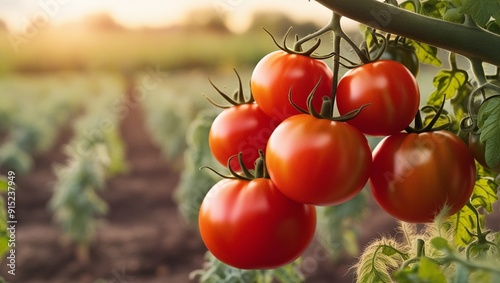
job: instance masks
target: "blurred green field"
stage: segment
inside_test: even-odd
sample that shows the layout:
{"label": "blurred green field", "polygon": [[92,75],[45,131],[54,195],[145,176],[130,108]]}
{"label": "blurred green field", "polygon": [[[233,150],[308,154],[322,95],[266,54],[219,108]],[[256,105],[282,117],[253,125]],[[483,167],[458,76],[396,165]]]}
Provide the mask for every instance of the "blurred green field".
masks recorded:
{"label": "blurred green field", "polygon": [[294,32],[304,35],[314,30],[316,26],[310,23],[295,23],[284,16],[273,14],[256,15],[256,24],[243,34],[232,34],[223,23],[223,19],[212,11],[196,11],[189,17],[198,19],[185,24],[152,29],[148,28],[128,29],[118,25],[113,19],[106,15],[96,15],[76,23],[58,26],[35,27],[24,32],[0,30],[0,73],[15,72],[48,72],[74,70],[81,71],[103,70],[125,72],[140,70],[149,65],[159,66],[163,69],[176,70],[194,68],[204,68],[215,69],[255,64],[262,56],[275,48],[271,39],[261,27],[266,28],[280,39],[288,27],[295,26]]}

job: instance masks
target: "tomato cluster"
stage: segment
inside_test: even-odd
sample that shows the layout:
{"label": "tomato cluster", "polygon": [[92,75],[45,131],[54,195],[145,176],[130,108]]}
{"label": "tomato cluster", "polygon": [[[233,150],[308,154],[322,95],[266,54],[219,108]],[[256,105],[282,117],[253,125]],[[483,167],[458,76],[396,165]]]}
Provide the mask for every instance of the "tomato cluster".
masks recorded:
{"label": "tomato cluster", "polygon": [[[200,209],[199,224],[201,235],[208,249],[220,260],[235,267],[247,269],[265,269],[284,265],[296,259],[306,248],[313,237],[316,224],[315,206],[336,205],[350,200],[369,182],[373,196],[382,208],[397,219],[410,222],[430,222],[446,205],[450,215],[461,209],[471,196],[475,178],[475,162],[467,146],[456,135],[442,130],[405,132],[419,112],[420,97],[418,85],[414,76],[403,64],[392,60],[379,60],[359,66],[347,72],[338,82],[336,94],[332,96],[333,73],[322,60],[281,50],[266,55],[256,66],[251,76],[250,87],[253,98],[224,110],[212,125],[209,142],[213,153],[220,162],[227,165],[235,177],[222,180],[212,188],[205,198]],[[372,152],[367,141],[367,135],[386,136]],[[333,118],[335,105],[342,116]],[[253,163],[260,150],[260,161]],[[265,163],[263,172],[259,163]]]}

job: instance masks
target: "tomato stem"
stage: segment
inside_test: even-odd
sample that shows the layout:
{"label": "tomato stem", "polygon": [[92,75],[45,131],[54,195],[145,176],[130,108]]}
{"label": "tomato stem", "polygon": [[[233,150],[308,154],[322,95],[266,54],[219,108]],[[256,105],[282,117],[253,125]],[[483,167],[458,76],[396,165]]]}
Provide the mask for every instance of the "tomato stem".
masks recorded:
{"label": "tomato stem", "polygon": [[265,159],[264,154],[262,150],[259,150],[259,157],[256,161],[254,177],[255,179],[260,178],[265,178],[269,179],[270,177],[265,164]]}
{"label": "tomato stem", "polygon": [[451,68],[452,72],[453,71],[459,70],[457,64],[456,57],[456,53],[454,52],[449,52],[449,56],[448,58]]}
{"label": "tomato stem", "polygon": [[469,58],[474,76],[477,82],[479,87],[487,83],[487,82],[484,70],[482,63],[483,62],[479,60],[474,58]]}
{"label": "tomato stem", "polygon": [[[231,156],[228,160],[227,165],[228,170],[230,171],[230,175],[225,175],[208,166],[202,166],[199,170],[206,169],[211,171],[217,175],[225,179],[235,179],[249,181],[259,178],[265,178],[269,179],[270,178],[269,174],[265,165],[265,160],[263,151],[259,149],[259,156],[255,162],[255,168],[253,172],[248,169],[244,163],[243,158],[243,153],[241,152],[236,155]],[[242,173],[238,173],[233,169],[231,165],[234,158],[238,158],[238,160]]]}
{"label": "tomato stem", "polygon": [[[380,59],[387,47],[390,41],[389,38],[390,38],[390,34],[386,34],[388,35],[385,37],[381,34],[376,32],[372,32],[372,36],[376,39],[373,40],[375,40],[378,51],[373,58],[370,58],[370,60],[375,61]],[[378,36],[381,40],[381,42],[379,42],[377,38]],[[378,45],[381,44],[381,46]]]}
{"label": "tomato stem", "polygon": [[[377,1],[330,0],[315,0],[319,3],[333,11],[358,22],[371,26],[383,31],[401,35],[416,41],[425,43],[440,48],[452,51],[467,57],[474,57],[500,67],[500,54],[497,49],[500,45],[500,36],[482,29],[464,27],[464,25],[430,17]],[[487,44],[477,44],[479,43],[489,43]]]}
{"label": "tomato stem", "polygon": [[325,96],[325,97],[322,98],[322,105],[321,109],[320,114],[322,117],[332,117],[333,115],[333,111],[332,107],[333,103],[331,99]]}
{"label": "tomato stem", "polygon": [[423,123],[420,110],[418,110],[416,116],[415,115],[415,120],[414,125],[416,129],[422,129],[423,127]]}
{"label": "tomato stem", "polygon": [[291,105],[297,110],[303,114],[310,114],[309,111],[306,110],[297,105],[293,100],[292,95],[292,87],[290,87],[288,95],[288,99]]}
{"label": "tomato stem", "polygon": [[226,179],[237,179],[236,177],[227,175],[223,175],[223,174],[217,171],[211,167],[209,166],[203,166],[198,169],[200,170],[206,169],[214,173],[220,177]]}
{"label": "tomato stem", "polygon": [[370,60],[367,55],[363,53],[359,47],[348,37],[342,29],[340,21],[342,17],[340,14],[334,12],[333,14],[332,21],[332,28],[335,35],[346,41],[359,58],[363,64],[370,63]]}
{"label": "tomato stem", "polygon": [[[331,103],[331,112],[333,113],[335,105],[337,89],[338,87],[339,74],[340,64],[340,56],[341,50],[340,46],[341,42],[341,37],[334,33],[334,41],[333,45],[334,51],[333,51],[335,54],[333,58],[333,75],[332,82]],[[334,12],[333,11],[332,19],[332,23],[337,20],[335,18],[340,16]]]}
{"label": "tomato stem", "polygon": [[[243,158],[243,153],[241,152],[239,152],[237,156],[240,167],[245,177],[249,179],[253,179],[254,177],[254,175],[248,169],[244,163]],[[231,172],[232,174],[231,162],[232,158],[236,157],[234,156],[228,160],[228,168]]]}
{"label": "tomato stem", "polygon": [[425,243],[423,239],[417,239],[417,257],[419,257],[419,258],[423,256],[425,256]]}
{"label": "tomato stem", "polygon": [[[445,95],[441,104],[437,110],[435,107],[426,105],[421,110],[424,111],[430,110],[435,112],[434,116],[428,124],[424,126],[422,120],[420,110],[417,111],[414,121],[414,127],[409,126],[405,128],[406,132],[411,133],[421,133],[426,132],[437,131],[441,130],[448,129],[451,124],[450,117],[444,114],[443,112],[446,99]],[[434,126],[440,117],[443,117],[443,114],[448,120],[449,122],[437,127]]]}
{"label": "tomato stem", "polygon": [[210,78],[208,78],[209,82],[212,86],[219,94],[221,96],[231,105],[225,105],[219,104],[215,102],[203,94],[204,97],[213,105],[220,108],[225,109],[235,106],[241,105],[244,104],[250,104],[254,102],[254,99],[252,94],[251,93],[249,98],[245,98],[243,89],[242,84],[241,78],[239,74],[236,70],[237,69],[233,69],[238,79],[238,88],[235,92],[232,98],[221,90],[212,82]]}
{"label": "tomato stem", "polygon": [[[321,40],[317,39],[313,46],[308,49],[304,51],[301,45],[305,40],[298,40],[296,35],[296,41],[293,48],[291,49],[286,45],[287,38],[292,28],[288,29],[283,38],[282,44],[279,44],[274,37],[268,30],[264,28],[264,31],[269,34],[273,41],[276,46],[281,50],[290,54],[300,55],[309,57],[315,59],[325,59],[329,58],[333,56],[333,54],[319,55],[313,55],[313,54],[321,44]],[[308,36],[307,39],[312,39],[312,37]]]}

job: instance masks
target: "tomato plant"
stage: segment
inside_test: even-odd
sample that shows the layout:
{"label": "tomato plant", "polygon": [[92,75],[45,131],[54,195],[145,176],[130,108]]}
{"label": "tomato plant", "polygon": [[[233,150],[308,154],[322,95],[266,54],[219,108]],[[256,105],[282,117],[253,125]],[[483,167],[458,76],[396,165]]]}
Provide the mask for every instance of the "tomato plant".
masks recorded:
{"label": "tomato plant", "polygon": [[332,71],[325,62],[300,54],[294,54],[282,50],[278,50],[270,53],[261,59],[254,69],[251,78],[251,90],[255,100],[266,114],[281,121],[300,112],[291,105],[289,101],[289,92],[293,93],[294,100],[299,107],[306,108],[306,103],[310,90],[320,81],[313,104],[315,108],[319,111],[321,104],[321,96],[330,96],[332,88]]}
{"label": "tomato plant", "polygon": [[370,179],[371,190],[375,199],[383,209],[396,218],[408,222],[421,223],[432,222],[437,214],[443,209],[445,205],[449,206],[449,215],[456,213],[467,203],[473,191],[476,175],[474,160],[466,145],[455,135],[446,131],[438,131],[434,132],[414,133],[401,133],[390,136],[381,141],[379,145],[373,151],[373,167]]}
{"label": "tomato plant", "polygon": [[316,225],[316,212],[314,206],[307,205],[293,201],[282,194],[270,179],[258,176],[251,180],[241,179],[223,179],[214,186],[205,197],[200,207],[199,220],[200,233],[205,244],[213,255],[226,264],[243,269],[266,269],[275,268],[290,263],[299,257],[307,248],[313,237]]}
{"label": "tomato plant", "polygon": [[268,143],[266,160],[270,176],[280,191],[292,199],[299,202],[318,205],[330,205],[342,203],[352,198],[363,188],[369,177],[371,165],[371,152],[366,139],[357,129],[343,122],[333,121],[326,119],[319,119],[309,114],[300,114],[287,119],[278,126],[271,136]]}
{"label": "tomato plant", "polygon": [[339,82],[337,90],[336,102],[340,114],[345,114],[365,104],[370,104],[360,114],[347,122],[359,129],[364,133],[369,135],[382,136],[398,133],[408,126],[414,118],[419,106],[420,100],[420,96],[418,86],[415,78],[408,69],[398,62],[390,60],[381,60],[358,67],[347,72]]}
{"label": "tomato plant", "polygon": [[[265,113],[281,122],[270,135],[266,148],[266,163],[273,188],[291,201],[308,205],[326,206],[317,213],[323,217],[317,237],[325,236],[328,250],[339,250],[339,243],[352,254],[357,250],[349,246],[356,238],[351,224],[366,206],[360,193],[367,180],[374,200],[387,212],[399,221],[402,237],[381,237],[373,241],[363,251],[356,266],[356,282],[497,282],[500,277],[500,257],[497,248],[500,244],[500,232],[486,227],[498,197],[498,183],[497,165],[500,161],[500,99],[490,98],[500,93],[494,82],[500,80],[500,40],[498,24],[500,6],[494,0],[462,1],[377,1],[317,0],[333,12],[331,21],[321,29],[296,40],[293,50],[283,47],[265,56],[254,68],[251,80],[251,88],[256,101]],[[310,54],[320,43],[319,37],[330,32],[333,45],[331,55],[331,68]],[[431,83],[435,90],[422,96],[426,101],[420,101],[420,89],[415,77],[432,66],[438,69]],[[362,23],[363,40],[359,43],[343,31],[340,23],[343,16]],[[366,136],[386,136],[371,153]],[[301,45],[316,39],[313,49],[301,52]],[[276,275],[283,271],[276,271],[270,281],[288,282]],[[230,209],[247,206],[234,200]],[[444,66],[441,57],[446,54],[450,63]],[[355,58],[341,54],[346,47]],[[232,212],[220,212],[221,220]],[[342,117],[332,117],[336,109]],[[232,181],[223,181],[224,187]],[[237,244],[227,242],[225,247]],[[223,283],[232,280],[229,275]],[[466,135],[471,140],[464,142]]]}

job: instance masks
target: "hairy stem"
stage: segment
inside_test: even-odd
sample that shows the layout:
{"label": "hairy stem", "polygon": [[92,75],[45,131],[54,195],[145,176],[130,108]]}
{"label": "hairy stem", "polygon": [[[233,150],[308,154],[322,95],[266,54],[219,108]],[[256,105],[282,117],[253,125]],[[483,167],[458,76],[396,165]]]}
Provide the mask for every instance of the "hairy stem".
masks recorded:
{"label": "hairy stem", "polygon": [[500,67],[500,36],[482,29],[466,26],[429,17],[402,9],[397,7],[373,0],[316,0],[317,2],[334,11],[346,17],[380,30],[402,36],[440,48],[448,50],[467,57],[490,63]]}

